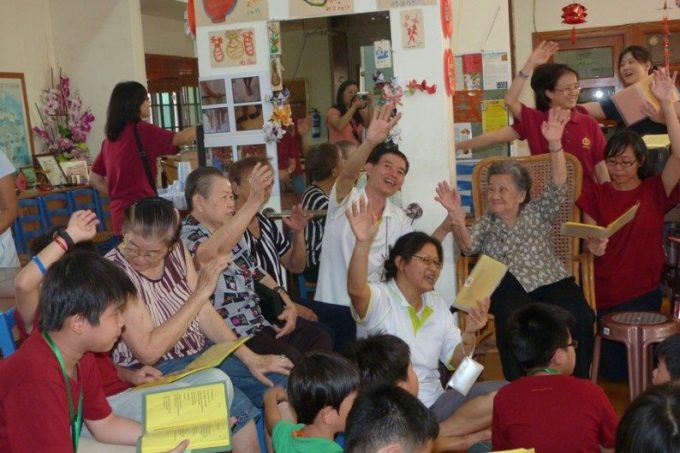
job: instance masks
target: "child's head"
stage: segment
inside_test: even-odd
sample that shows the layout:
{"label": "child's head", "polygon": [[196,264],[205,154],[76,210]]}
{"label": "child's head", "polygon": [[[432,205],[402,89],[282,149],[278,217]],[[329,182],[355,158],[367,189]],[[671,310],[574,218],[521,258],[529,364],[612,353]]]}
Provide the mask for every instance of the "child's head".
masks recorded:
{"label": "child's head", "polygon": [[439,426],[433,413],[429,410],[414,396],[399,387],[388,385],[375,387],[362,393],[356,400],[347,420],[345,448],[346,453],[408,452],[429,452],[433,442],[439,434]]}
{"label": "child's head", "polygon": [[110,351],[120,334],[123,324],[122,311],[127,300],[136,297],[137,293],[135,286],[124,272],[110,261],[94,253],[77,251],[66,255],[51,266],[46,275],[40,292],[41,331],[45,332],[69,329],[81,336],[89,351],[98,352]]}
{"label": "child's head", "polygon": [[308,424],[322,423],[330,426],[337,432],[344,431],[346,418],[354,400],[359,384],[359,376],[355,367],[350,361],[339,355],[330,352],[316,351],[304,355],[302,359],[291,371],[288,381],[288,393],[289,401],[295,411],[299,423]]}
{"label": "child's head", "polygon": [[380,385],[395,385],[404,389],[416,397],[419,389],[418,381],[410,360],[410,350],[408,345],[398,337],[387,334],[380,334],[357,340],[350,345],[345,355],[357,365],[361,379],[361,387],[365,389]]}
{"label": "child's head", "polygon": [[615,453],[650,452],[680,452],[680,387],[672,382],[659,386],[653,387],[642,394],[632,402],[621,419],[617,430],[615,448]]}
{"label": "child's head", "polygon": [[569,326],[573,321],[572,316],[565,310],[556,306],[544,304],[534,303],[517,310],[511,315],[508,325],[508,331],[513,352],[523,368],[527,371],[539,368],[551,368],[567,375],[572,374],[575,364],[575,350],[578,344],[572,340],[569,330]]}
{"label": "child's head", "polygon": [[653,385],[659,385],[673,381],[680,382],[680,333],[667,337],[663,342],[659,344],[656,350],[656,355],[658,359],[658,364],[653,373]]}

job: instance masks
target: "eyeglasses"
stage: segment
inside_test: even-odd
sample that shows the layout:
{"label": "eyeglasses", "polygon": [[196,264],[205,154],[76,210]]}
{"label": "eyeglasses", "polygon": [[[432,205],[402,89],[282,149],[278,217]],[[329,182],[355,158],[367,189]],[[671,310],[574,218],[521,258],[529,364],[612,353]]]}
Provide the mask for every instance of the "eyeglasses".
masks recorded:
{"label": "eyeglasses", "polygon": [[136,248],[131,248],[125,244],[120,247],[124,249],[128,258],[139,258],[141,257],[149,261],[154,261],[164,256],[167,252],[167,248],[163,250],[145,251],[140,250]]}
{"label": "eyeglasses", "polygon": [[606,165],[612,167],[631,168],[635,163],[639,162],[637,160],[629,161],[619,161],[611,159],[606,159]]}
{"label": "eyeglasses", "polygon": [[443,264],[439,261],[430,257],[425,256],[413,255],[412,256],[413,258],[417,258],[418,259],[423,263],[428,266],[433,266],[437,269],[441,269]]}
{"label": "eyeglasses", "polygon": [[581,88],[580,84],[576,84],[570,86],[558,89],[558,88],[553,89],[552,91],[557,92],[561,94],[565,94],[575,92],[580,92]]}
{"label": "eyeglasses", "polygon": [[579,348],[578,347],[579,344],[577,340],[571,340],[573,341],[564,346],[564,348],[567,348],[573,346],[575,350]]}

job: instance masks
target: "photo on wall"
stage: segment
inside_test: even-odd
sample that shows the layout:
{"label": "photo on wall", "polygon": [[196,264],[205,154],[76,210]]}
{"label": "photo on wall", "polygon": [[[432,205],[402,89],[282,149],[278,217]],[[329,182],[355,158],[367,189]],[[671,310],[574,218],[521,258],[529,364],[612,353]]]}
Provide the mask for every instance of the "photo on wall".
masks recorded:
{"label": "photo on wall", "polygon": [[199,82],[199,85],[201,97],[201,103],[203,106],[219,104],[226,104],[227,100],[226,95],[226,84],[225,79],[216,79],[214,80],[203,80]]}
{"label": "photo on wall", "polygon": [[244,131],[261,130],[264,124],[262,104],[251,104],[249,105],[235,106],[235,115],[236,131]]}
{"label": "photo on wall", "polygon": [[250,103],[255,102],[260,102],[261,100],[260,78],[256,76],[250,76],[248,77],[232,78],[231,82],[234,104]]}
{"label": "photo on wall", "polygon": [[202,109],[202,122],[204,130],[204,133],[208,134],[215,133],[221,133],[230,132],[229,119],[229,109],[226,107],[219,107],[221,108]]}
{"label": "photo on wall", "polygon": [[208,160],[208,164],[214,167],[224,171],[228,169],[229,165],[234,161],[233,148],[229,146],[225,146],[221,147],[213,147],[206,150],[211,158]]}
{"label": "photo on wall", "polygon": [[260,144],[238,145],[237,148],[237,154],[239,160],[250,156],[267,157],[267,153],[266,144],[262,143]]}

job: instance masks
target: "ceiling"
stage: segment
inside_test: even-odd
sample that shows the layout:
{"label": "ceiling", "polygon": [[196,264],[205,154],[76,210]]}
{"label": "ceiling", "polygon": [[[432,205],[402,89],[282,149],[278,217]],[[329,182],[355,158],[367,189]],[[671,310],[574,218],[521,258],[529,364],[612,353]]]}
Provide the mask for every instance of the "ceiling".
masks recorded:
{"label": "ceiling", "polygon": [[186,0],[141,0],[141,11],[142,15],[145,15],[177,20],[184,20],[184,13],[186,9]]}

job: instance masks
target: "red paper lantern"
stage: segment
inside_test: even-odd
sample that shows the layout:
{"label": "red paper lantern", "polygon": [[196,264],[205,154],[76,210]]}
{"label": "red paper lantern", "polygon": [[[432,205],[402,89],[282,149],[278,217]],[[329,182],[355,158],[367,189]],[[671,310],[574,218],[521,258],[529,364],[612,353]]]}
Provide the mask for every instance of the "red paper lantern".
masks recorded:
{"label": "red paper lantern", "polygon": [[[563,20],[562,23],[574,25],[581,24],[586,22],[587,12],[587,8],[581,4],[577,3],[572,3],[562,8],[563,12],[561,16]],[[576,34],[575,27],[572,27],[571,40],[572,44],[574,44],[576,40]]]}
{"label": "red paper lantern", "polygon": [[444,51],[443,67],[444,65],[444,78],[445,82],[446,92],[448,96],[453,96],[456,90],[456,82],[455,61],[454,56],[452,50],[449,48]]}
{"label": "red paper lantern", "polygon": [[452,34],[452,13],[451,0],[441,0],[440,10],[441,18],[442,31],[445,38],[450,39]]}

